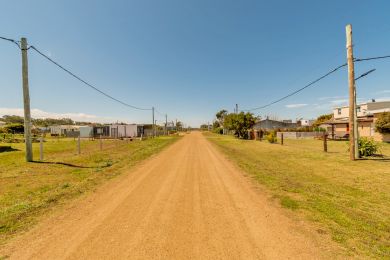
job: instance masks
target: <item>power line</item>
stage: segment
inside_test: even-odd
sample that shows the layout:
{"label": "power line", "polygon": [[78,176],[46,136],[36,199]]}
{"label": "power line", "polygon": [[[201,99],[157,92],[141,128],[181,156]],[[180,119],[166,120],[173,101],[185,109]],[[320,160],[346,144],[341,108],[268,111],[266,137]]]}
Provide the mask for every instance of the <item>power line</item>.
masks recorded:
{"label": "power line", "polygon": [[19,45],[19,41],[18,41],[8,38],[0,36],[0,39],[8,41],[13,43],[16,44],[19,49],[21,49],[21,46]]}
{"label": "power line", "polygon": [[358,62],[372,60],[383,59],[390,58],[390,55],[386,55],[384,56],[372,57],[366,58],[354,59],[355,62]]}
{"label": "power line", "polygon": [[30,48],[34,50],[39,54],[54,64],[58,67],[66,72],[89,87],[100,93],[105,96],[121,104],[134,109],[141,110],[151,110],[151,108],[143,108],[128,104],[116,98],[115,98],[99,89],[95,87],[91,84],[87,82],[67,69],[46,55],[44,54],[35,47],[31,45]]}
{"label": "power line", "polygon": [[354,80],[356,81],[362,78],[375,71],[377,69],[372,69],[364,73]]}
{"label": "power line", "polygon": [[348,65],[346,63],[339,66],[328,72],[322,76],[312,81],[303,87],[289,94],[267,104],[262,106],[256,107],[251,109],[243,110],[241,111],[252,111],[256,110],[263,109],[277,103],[290,97],[298,93],[311,86],[330,75],[334,73],[340,69]]}

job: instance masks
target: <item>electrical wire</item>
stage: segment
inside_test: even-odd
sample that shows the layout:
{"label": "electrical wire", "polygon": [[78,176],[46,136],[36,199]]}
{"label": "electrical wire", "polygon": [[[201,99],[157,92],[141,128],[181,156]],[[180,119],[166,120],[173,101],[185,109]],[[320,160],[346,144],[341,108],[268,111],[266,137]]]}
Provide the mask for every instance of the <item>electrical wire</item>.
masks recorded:
{"label": "electrical wire", "polygon": [[348,65],[345,63],[333,69],[322,76],[312,81],[306,85],[299,89],[285,96],[262,106],[257,107],[249,109],[243,110],[240,111],[246,111],[248,112],[256,110],[263,109],[277,103],[286,99],[296,94],[313,85],[323,79],[334,73],[340,69]]}
{"label": "electrical wire", "polygon": [[134,109],[141,110],[151,110],[151,108],[143,108],[128,104],[108,94],[97,88],[91,84],[87,82],[64,67],[46,55],[44,54],[35,47],[31,45],[30,48],[32,49],[45,58],[54,64],[58,67],[63,70],[69,74],[73,77],[85,84],[87,86],[98,92],[107,97],[123,105]]}
{"label": "electrical wire", "polygon": [[13,43],[16,44],[19,49],[21,49],[21,46],[19,45],[19,41],[18,41],[8,38],[0,36],[0,39],[8,41]]}
{"label": "electrical wire", "polygon": [[364,73],[355,79],[355,81],[356,81],[362,78],[375,71],[377,69],[372,69]]}
{"label": "electrical wire", "polygon": [[374,57],[364,58],[354,59],[355,62],[367,61],[372,60],[383,59],[390,58],[390,55],[384,55],[386,56],[382,56]]}

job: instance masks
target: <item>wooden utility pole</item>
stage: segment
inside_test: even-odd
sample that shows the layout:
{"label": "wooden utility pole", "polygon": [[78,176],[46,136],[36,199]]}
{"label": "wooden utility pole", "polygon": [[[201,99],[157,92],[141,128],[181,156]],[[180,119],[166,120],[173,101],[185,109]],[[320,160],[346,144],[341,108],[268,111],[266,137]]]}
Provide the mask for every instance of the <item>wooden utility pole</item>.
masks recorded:
{"label": "wooden utility pole", "polygon": [[153,138],[155,135],[155,126],[154,111],[154,107],[152,107],[152,132]]}
{"label": "wooden utility pole", "polygon": [[40,138],[40,161],[43,161],[43,157],[44,159],[43,154],[43,134]]}
{"label": "wooden utility pole", "polygon": [[165,116],[166,121],[165,119],[165,135],[169,134],[168,133],[167,128],[167,113]]}
{"label": "wooden utility pole", "polygon": [[357,127],[355,124],[355,108],[356,110],[355,103],[355,79],[353,54],[352,31],[352,25],[348,24],[346,27],[346,40],[347,56],[348,70],[349,92],[349,129],[350,159],[355,160],[356,158],[355,153],[357,148],[356,145],[355,127]]}
{"label": "wooden utility pole", "polygon": [[28,67],[27,44],[27,38],[21,38],[22,63],[22,73],[23,89],[24,111],[24,131],[26,151],[25,157],[27,162],[33,161],[32,141],[31,134],[31,123],[30,100],[29,90],[28,75]]}
{"label": "wooden utility pole", "polygon": [[80,138],[81,140],[80,135],[79,133],[77,144],[77,147],[78,155],[82,154],[81,153],[81,142]]}
{"label": "wooden utility pole", "polygon": [[285,134],[281,133],[281,145],[284,145],[284,135]]}

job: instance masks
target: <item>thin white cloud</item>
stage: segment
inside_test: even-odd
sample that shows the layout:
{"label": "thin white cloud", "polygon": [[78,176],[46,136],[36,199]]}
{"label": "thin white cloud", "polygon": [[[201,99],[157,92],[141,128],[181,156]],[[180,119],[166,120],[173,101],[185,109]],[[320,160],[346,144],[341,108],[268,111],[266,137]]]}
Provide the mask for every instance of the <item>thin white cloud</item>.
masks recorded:
{"label": "thin white cloud", "polygon": [[333,99],[337,100],[340,99],[344,99],[348,97],[346,96],[324,96],[326,97],[321,97],[317,99],[321,101]]}
{"label": "thin white cloud", "polygon": [[337,105],[344,104],[348,102],[348,99],[338,99],[330,101],[331,104]]}
{"label": "thin white cloud", "polygon": [[[100,117],[96,115],[89,114],[83,113],[61,113],[49,112],[34,108],[35,109],[31,109],[31,116],[34,118],[52,118],[56,119],[65,118],[70,118],[75,121],[84,122],[96,122],[103,123],[117,121],[118,119],[106,117]],[[25,111],[21,108],[0,108],[0,117],[6,115],[12,115],[23,116]],[[118,121],[125,122],[127,121],[121,120]]]}
{"label": "thin white cloud", "polygon": [[287,104],[289,105],[285,105],[285,107],[290,108],[299,108],[307,106],[309,104]]}
{"label": "thin white cloud", "polygon": [[390,89],[388,90],[384,90],[373,93],[375,94],[385,94],[390,93]]}

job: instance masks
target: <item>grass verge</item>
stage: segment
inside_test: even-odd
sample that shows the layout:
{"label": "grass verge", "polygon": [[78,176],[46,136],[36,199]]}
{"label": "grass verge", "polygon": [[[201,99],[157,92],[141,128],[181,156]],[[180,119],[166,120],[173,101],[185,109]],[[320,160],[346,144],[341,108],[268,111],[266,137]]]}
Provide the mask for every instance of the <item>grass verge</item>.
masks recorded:
{"label": "grass verge", "polygon": [[285,140],[285,145],[273,144],[266,142],[242,140],[227,136],[205,133],[206,137],[220,149],[230,159],[262,185],[275,197],[279,199],[281,206],[293,210],[322,227],[317,231],[321,234],[329,233],[333,239],[345,247],[350,255],[380,258],[390,258],[390,144],[383,144],[382,151],[384,158],[350,162],[346,142],[328,142],[328,153],[322,152],[322,142],[318,140]]}
{"label": "grass verge", "polygon": [[[117,140],[103,140],[103,150],[100,150],[99,141],[81,141],[81,155],[76,154],[76,142],[72,139],[49,139],[44,145],[44,161],[28,163],[24,162],[24,144],[0,144],[0,146],[11,146],[13,149],[5,149],[0,154],[0,246],[13,236],[31,227],[43,214],[57,205],[94,189],[106,180],[114,177],[126,171],[141,161],[151,156],[176,141],[180,137],[172,136],[130,142]],[[35,158],[39,157],[39,144],[33,144]]]}

